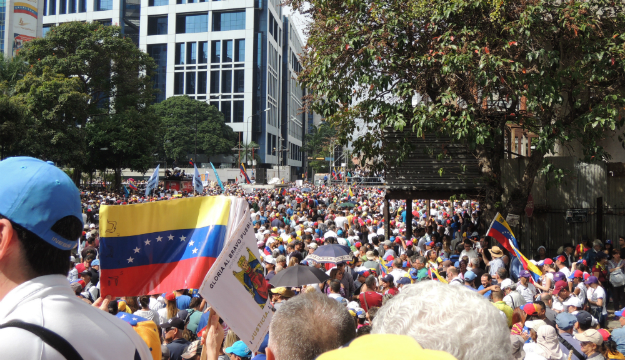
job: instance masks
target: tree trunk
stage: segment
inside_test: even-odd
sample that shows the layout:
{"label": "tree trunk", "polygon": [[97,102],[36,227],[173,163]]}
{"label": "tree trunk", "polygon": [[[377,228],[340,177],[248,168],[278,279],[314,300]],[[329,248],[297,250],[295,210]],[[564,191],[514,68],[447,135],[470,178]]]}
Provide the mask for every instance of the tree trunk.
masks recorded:
{"label": "tree trunk", "polygon": [[120,190],[122,185],[121,176],[121,169],[119,168],[115,168],[114,171],[114,176],[115,174],[114,181],[114,186],[113,190],[116,191]]}
{"label": "tree trunk", "polygon": [[72,180],[78,188],[80,185],[81,177],[82,173],[80,169],[76,167],[74,167],[72,176]]}
{"label": "tree trunk", "polygon": [[498,212],[502,211],[502,198],[504,191],[501,182],[501,162],[504,157],[504,144],[505,122],[502,122],[499,128],[493,129],[492,137],[494,141],[493,147],[483,146],[478,147],[477,152],[478,163],[481,168],[486,185],[484,187],[484,194],[482,198],[483,204],[480,209],[483,213],[482,220],[485,229]]}
{"label": "tree trunk", "polygon": [[537,150],[534,150],[529,158],[529,161],[526,167],[522,178],[516,187],[510,190],[509,197],[505,207],[505,215],[510,214],[520,215],[524,210],[527,204],[527,200],[532,188],[534,182],[543,162],[545,154]]}

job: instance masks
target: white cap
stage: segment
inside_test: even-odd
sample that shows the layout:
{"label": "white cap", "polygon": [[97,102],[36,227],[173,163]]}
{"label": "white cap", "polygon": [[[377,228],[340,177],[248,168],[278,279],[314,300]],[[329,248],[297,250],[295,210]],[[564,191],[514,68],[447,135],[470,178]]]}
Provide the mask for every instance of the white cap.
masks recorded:
{"label": "white cap", "polygon": [[513,281],[510,279],[505,279],[501,282],[500,287],[503,290],[510,287],[514,285]]}
{"label": "white cap", "polygon": [[577,308],[581,308],[582,307],[582,303],[581,302],[577,296],[571,296],[571,297],[563,302],[563,306],[567,307],[569,306],[573,306]]}
{"label": "white cap", "polygon": [[348,309],[355,309],[353,310],[360,308],[360,307],[359,303],[355,301],[352,301],[348,303],[347,306]]}
{"label": "white cap", "polygon": [[308,246],[309,248],[316,249],[318,248],[318,245],[315,243],[310,243]]}
{"label": "white cap", "polygon": [[259,231],[263,231],[267,229],[263,226],[262,225],[259,229]]}
{"label": "white cap", "polygon": [[308,228],[304,230],[306,231],[304,232],[308,233],[312,233],[314,231],[310,228]]}
{"label": "white cap", "polygon": [[276,265],[276,261],[274,257],[272,255],[268,255],[264,257],[264,262],[271,264]]}
{"label": "white cap", "polygon": [[70,256],[70,262],[71,262],[75,263],[76,261],[75,257],[74,256]]}
{"label": "white cap", "polygon": [[266,231],[263,231],[263,235],[272,233],[268,230],[264,230]]}
{"label": "white cap", "polygon": [[526,327],[535,331],[536,331],[542,326],[547,324],[542,320],[534,320],[532,321],[526,321],[525,324]]}

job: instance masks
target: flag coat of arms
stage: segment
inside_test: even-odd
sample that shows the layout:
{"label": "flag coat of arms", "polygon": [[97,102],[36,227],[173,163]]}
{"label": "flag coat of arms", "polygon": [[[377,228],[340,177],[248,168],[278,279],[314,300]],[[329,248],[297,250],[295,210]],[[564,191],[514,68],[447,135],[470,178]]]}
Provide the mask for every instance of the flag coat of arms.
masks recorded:
{"label": "flag coat of arms", "polygon": [[103,206],[100,211],[100,249],[101,271],[100,284],[102,294],[116,296],[135,296],[145,294],[160,294],[178,289],[199,288],[206,274],[223,248],[226,238],[232,200],[227,197],[199,197],[124,206]]}

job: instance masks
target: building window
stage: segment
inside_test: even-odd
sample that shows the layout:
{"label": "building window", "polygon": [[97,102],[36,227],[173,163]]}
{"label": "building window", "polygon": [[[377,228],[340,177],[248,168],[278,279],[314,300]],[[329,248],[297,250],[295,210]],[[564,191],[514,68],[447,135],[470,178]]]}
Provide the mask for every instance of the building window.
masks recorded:
{"label": "building window", "polygon": [[221,103],[221,111],[224,116],[224,121],[228,123],[231,122],[232,122],[231,117],[231,102],[227,101]]}
{"label": "building window", "polygon": [[168,32],[168,16],[148,16],[148,35],[166,35]]}
{"label": "building window", "polygon": [[56,15],[56,4],[57,4],[56,0],[49,0],[49,9],[48,14],[51,15]]}
{"label": "building window", "polygon": [[211,71],[211,76],[210,83],[211,81],[210,89],[210,93],[213,94],[220,94],[219,79],[220,72],[218,71]]}
{"label": "building window", "polygon": [[77,12],[77,1],[75,0],[68,0],[69,4],[69,8],[68,13],[72,14]]}
{"label": "building window", "polygon": [[180,34],[185,33],[193,33],[208,32],[208,14],[194,14],[192,15],[177,15],[176,20],[176,33]]}
{"label": "building window", "polygon": [[176,95],[180,95],[184,94],[184,73],[182,72],[176,72],[178,73],[174,73],[174,94]]}
{"label": "building window", "polygon": [[162,6],[170,4],[168,0],[149,0],[148,5],[151,6]]}
{"label": "building window", "polygon": [[244,119],[243,120],[244,114],[244,101],[233,101],[233,122],[238,123],[242,123]]}
{"label": "building window", "polygon": [[244,74],[245,70],[235,70],[234,73],[234,84],[233,82],[234,87],[233,92],[236,93],[243,93],[244,91],[244,81],[245,83]]}
{"label": "building window", "polygon": [[187,44],[187,64],[196,64],[197,48],[197,43],[195,42],[190,42],[188,43]]}
{"label": "building window", "polygon": [[167,44],[155,44],[153,45],[147,45],[147,52],[154,60],[157,66],[155,76],[153,77],[154,83],[154,88],[160,90],[156,95],[155,101],[158,102],[165,100],[166,90],[167,57]]}
{"label": "building window", "polygon": [[271,140],[271,134],[267,133],[266,148],[266,153],[267,155],[271,155],[273,150],[273,148]]}
{"label": "building window", "polygon": [[199,73],[198,71],[198,75],[197,84],[198,82],[197,93],[200,94],[206,94],[207,86],[207,72],[205,71],[200,71]]}
{"label": "building window", "polygon": [[245,30],[245,11],[236,11],[234,12],[213,12],[213,31]]}
{"label": "building window", "polygon": [[237,39],[239,40],[235,40],[235,57],[234,61],[237,62],[244,62],[245,60],[245,39]]}
{"label": "building window", "polygon": [[59,14],[66,14],[67,12],[67,1],[69,0],[60,0],[59,7]]}
{"label": "building window", "polygon": [[219,41],[212,41],[211,48],[211,63],[220,63],[221,61],[221,48],[220,46],[221,42]]}
{"label": "building window", "polygon": [[232,91],[232,71],[230,70],[225,70],[223,71],[222,72],[222,93],[231,93]]}
{"label": "building window", "polygon": [[175,65],[184,65],[185,63],[185,43],[176,43],[175,56]]}
{"label": "building window", "polygon": [[[113,0],[95,0],[95,4],[94,5],[95,11],[103,11],[112,10],[113,8]],[[66,0],[61,0],[61,4],[62,3]]]}
{"label": "building window", "polygon": [[194,72],[187,72],[186,75],[186,94],[195,94],[195,87],[196,73]]}
{"label": "building window", "polygon": [[223,62],[232,62],[233,58],[233,41],[231,40],[224,40],[223,43]]}
{"label": "building window", "polygon": [[51,25],[43,25],[42,30],[42,36],[45,37],[46,35],[54,25],[50,24]]}
{"label": "building window", "polygon": [[204,41],[205,42],[199,42],[199,56],[198,63],[201,64],[205,64],[207,63],[208,55],[208,42]]}
{"label": "building window", "polygon": [[215,107],[215,109],[219,110],[219,102],[217,101],[212,101],[211,100],[210,105]]}

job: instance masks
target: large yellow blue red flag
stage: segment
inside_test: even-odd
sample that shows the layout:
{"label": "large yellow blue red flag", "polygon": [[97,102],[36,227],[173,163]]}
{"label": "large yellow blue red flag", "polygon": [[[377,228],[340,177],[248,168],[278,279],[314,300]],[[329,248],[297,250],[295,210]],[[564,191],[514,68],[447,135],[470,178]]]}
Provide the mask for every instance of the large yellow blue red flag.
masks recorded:
{"label": "large yellow blue red flag", "polygon": [[199,288],[206,274],[223,248],[225,241],[232,199],[225,197],[194,197],[175,200],[120,206],[102,206],[100,212],[100,253],[101,269],[100,286],[103,295],[122,296],[135,296],[145,294],[160,294],[178,289]]}
{"label": "large yellow blue red flag", "polygon": [[516,248],[518,248],[518,244],[516,239],[514,236],[510,227],[506,221],[500,213],[497,213],[486,235],[494,238],[507,250],[512,253],[514,253],[511,244]]}
{"label": "large yellow blue red flag", "polygon": [[349,196],[352,197],[354,196],[354,192],[353,194],[351,187],[349,187]]}

